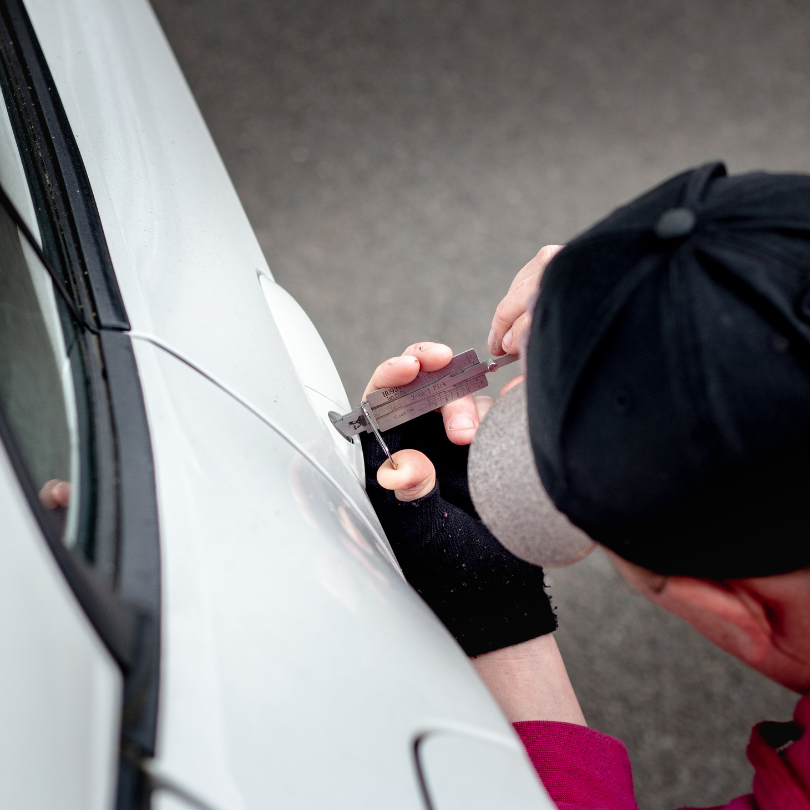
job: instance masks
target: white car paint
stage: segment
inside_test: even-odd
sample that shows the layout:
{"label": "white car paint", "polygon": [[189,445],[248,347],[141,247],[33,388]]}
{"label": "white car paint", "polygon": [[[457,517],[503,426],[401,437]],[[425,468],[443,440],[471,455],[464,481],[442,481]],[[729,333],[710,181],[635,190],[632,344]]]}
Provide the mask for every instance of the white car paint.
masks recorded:
{"label": "white car paint", "polygon": [[[270,807],[425,808],[413,750],[423,736],[447,731],[457,738],[426,763],[434,810],[452,810],[459,805],[451,786],[474,756],[479,784],[496,786],[507,806],[511,797],[529,797],[536,807],[550,807],[517,738],[458,646],[388,560],[390,549],[361,485],[356,448],[335,435],[325,416],[326,402],[348,405],[332,362],[307,317],[274,282],[226,172],[151,9],[144,0],[27,0],[26,4],[85,163],[130,321],[150,426],[156,468],[163,570],[163,637],[158,752],[150,767],[158,783],[177,786],[175,794],[160,793],[155,806],[190,806],[188,796],[215,810]],[[469,740],[484,740],[500,753],[487,758]]]}
{"label": "white car paint", "polygon": [[[57,86],[91,182],[121,291],[133,330],[149,334],[206,369],[264,413],[300,443],[323,445],[322,464],[357,496],[352,501],[374,523],[377,519],[357,482],[356,467],[336,451],[334,432],[313,409],[263,294],[259,276],[273,278],[211,138],[150,7],[144,0],[30,0],[26,5]],[[387,543],[380,528],[380,542]]]}
{"label": "white car paint", "polygon": [[0,442],[0,609],[3,649],[0,670],[0,775],[0,807],[21,810],[40,808],[63,808],[67,810],[105,810],[112,805],[117,776],[118,742],[122,686],[121,672],[95,633],[42,538],[39,527],[31,513],[4,448]]}
{"label": "white car paint", "polygon": [[303,309],[293,297],[267,274],[260,272],[259,279],[267,302],[305,392],[313,409],[322,419],[337,448],[338,454],[354,473],[364,487],[364,471],[362,453],[359,440],[349,442],[333,429],[329,416],[330,412],[346,413],[352,409],[341,381],[327,348],[320,335]]}
{"label": "white car paint", "polygon": [[353,516],[344,499],[302,457],[224,391],[212,393],[207,380],[157,348],[139,341],[136,345],[139,368],[163,383],[146,390],[147,404],[157,455],[164,547],[166,629],[159,768],[221,808],[266,807],[278,802],[285,807],[420,807],[411,750],[413,739],[428,730],[461,724],[510,737],[505,723],[462,653],[428,609],[374,547],[372,534]]}

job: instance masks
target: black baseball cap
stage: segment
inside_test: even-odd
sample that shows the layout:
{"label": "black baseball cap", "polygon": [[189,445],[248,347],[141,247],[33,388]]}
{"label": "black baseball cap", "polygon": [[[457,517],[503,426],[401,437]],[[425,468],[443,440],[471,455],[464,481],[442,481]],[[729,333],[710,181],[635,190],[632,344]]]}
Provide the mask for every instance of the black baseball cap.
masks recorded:
{"label": "black baseball cap", "polygon": [[[525,362],[528,435],[542,490],[575,527],[629,561],[660,573],[723,579],[776,574],[810,566],[810,176],[795,174],[754,173],[729,177],[723,163],[714,163],[680,174],[618,210],[574,240],[553,259],[543,277]],[[482,492],[485,485],[472,482],[476,439],[471,452],[471,488]],[[544,561],[541,547],[528,554],[535,563]]]}

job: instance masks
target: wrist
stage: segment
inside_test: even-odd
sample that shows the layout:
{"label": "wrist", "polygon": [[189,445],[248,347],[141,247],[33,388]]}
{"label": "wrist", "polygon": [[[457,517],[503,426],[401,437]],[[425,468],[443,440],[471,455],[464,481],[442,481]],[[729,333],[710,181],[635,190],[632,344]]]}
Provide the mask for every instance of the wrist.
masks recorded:
{"label": "wrist", "polygon": [[534,639],[479,655],[470,661],[501,707],[510,722],[538,720],[563,722],[586,726],[586,722],[567,674],[565,666],[553,635],[548,634]]}

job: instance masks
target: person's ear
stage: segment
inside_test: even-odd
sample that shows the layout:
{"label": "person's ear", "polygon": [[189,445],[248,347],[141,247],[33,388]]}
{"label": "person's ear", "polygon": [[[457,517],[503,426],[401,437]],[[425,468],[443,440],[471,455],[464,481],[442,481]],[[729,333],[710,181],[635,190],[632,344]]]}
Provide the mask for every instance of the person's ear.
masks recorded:
{"label": "person's ear", "polygon": [[682,617],[712,642],[731,654],[752,666],[762,663],[773,649],[774,644],[772,631],[765,608],[756,598],[721,581],[675,576],[667,578],[664,586],[655,601],[668,610]]}

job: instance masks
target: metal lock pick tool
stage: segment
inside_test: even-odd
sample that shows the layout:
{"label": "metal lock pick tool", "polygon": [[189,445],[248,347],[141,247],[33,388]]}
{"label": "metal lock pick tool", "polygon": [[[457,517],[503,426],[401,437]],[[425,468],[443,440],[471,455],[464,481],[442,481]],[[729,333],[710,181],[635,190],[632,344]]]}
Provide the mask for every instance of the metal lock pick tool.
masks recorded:
{"label": "metal lock pick tool", "polygon": [[329,417],[339,433],[349,440],[355,435],[362,432],[373,433],[395,470],[396,466],[381,433],[411,420],[467,395],[474,393],[488,386],[486,375],[517,360],[519,356],[508,354],[498,358],[480,361],[475,350],[471,349],[453,357],[444,368],[430,372],[420,371],[413,381],[405,385],[376,390],[368,393],[365,400],[352,412],[342,415],[330,411]]}

